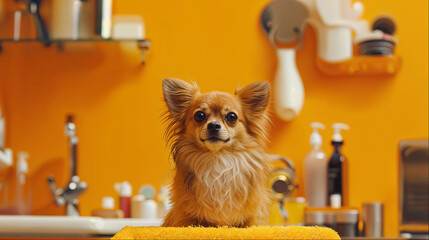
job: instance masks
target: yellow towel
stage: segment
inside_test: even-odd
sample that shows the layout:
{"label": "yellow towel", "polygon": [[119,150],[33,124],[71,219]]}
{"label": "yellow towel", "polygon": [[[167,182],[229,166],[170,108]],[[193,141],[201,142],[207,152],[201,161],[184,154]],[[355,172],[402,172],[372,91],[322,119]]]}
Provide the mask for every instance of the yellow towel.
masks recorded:
{"label": "yellow towel", "polygon": [[221,227],[217,228],[209,227],[208,228],[202,227],[125,227],[111,239],[340,239],[339,235],[332,229],[323,227],[309,227],[289,226],[285,227],[277,226],[255,226],[247,228],[237,228]]}

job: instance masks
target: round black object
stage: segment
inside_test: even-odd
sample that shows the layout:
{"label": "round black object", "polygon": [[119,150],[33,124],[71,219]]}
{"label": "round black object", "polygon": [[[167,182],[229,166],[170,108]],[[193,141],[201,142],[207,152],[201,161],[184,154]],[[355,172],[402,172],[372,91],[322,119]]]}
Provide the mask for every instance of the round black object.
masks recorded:
{"label": "round black object", "polygon": [[372,27],[373,30],[379,30],[386,34],[392,35],[394,34],[396,30],[396,26],[394,20],[388,17],[380,17],[376,19],[373,24]]}
{"label": "round black object", "polygon": [[394,50],[395,44],[394,42],[388,40],[382,39],[372,39],[374,40],[369,40],[359,43],[359,51],[360,55],[392,55]]}
{"label": "round black object", "polygon": [[278,180],[273,183],[272,188],[275,192],[280,193],[286,193],[288,190],[288,186],[286,182],[281,180]]}

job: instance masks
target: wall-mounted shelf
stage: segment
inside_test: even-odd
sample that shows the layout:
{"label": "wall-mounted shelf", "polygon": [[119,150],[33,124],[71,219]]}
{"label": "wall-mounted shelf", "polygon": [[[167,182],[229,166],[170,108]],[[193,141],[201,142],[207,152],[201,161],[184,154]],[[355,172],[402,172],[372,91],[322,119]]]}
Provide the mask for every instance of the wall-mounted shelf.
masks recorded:
{"label": "wall-mounted shelf", "polygon": [[334,63],[325,61],[317,57],[317,65],[319,69],[324,73],[331,76],[375,76],[392,75],[397,73],[400,67],[401,63],[401,58],[397,56],[384,55],[382,56],[371,56],[368,55],[364,56],[355,56],[348,60]]}
{"label": "wall-mounted shelf", "polygon": [[141,62],[145,64],[146,53],[149,48],[151,43],[149,40],[141,39],[105,39],[101,38],[79,39],[51,39],[47,40],[39,39],[16,39],[11,38],[7,39],[0,39],[0,53],[2,50],[2,44],[5,43],[18,43],[35,42],[39,42],[43,44],[43,45],[47,47],[54,43],[55,44],[56,44],[59,49],[63,49],[63,44],[67,42],[133,42],[133,41],[137,42],[139,48],[141,52]]}

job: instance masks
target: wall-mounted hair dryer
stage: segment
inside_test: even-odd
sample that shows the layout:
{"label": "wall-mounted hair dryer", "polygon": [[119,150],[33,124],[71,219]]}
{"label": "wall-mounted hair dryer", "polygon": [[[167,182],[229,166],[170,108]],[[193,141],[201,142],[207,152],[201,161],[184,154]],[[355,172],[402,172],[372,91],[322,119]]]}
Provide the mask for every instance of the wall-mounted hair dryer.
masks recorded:
{"label": "wall-mounted hair dryer", "polygon": [[[284,120],[291,120],[299,114],[302,108],[304,100],[304,90],[302,82],[295,63],[295,55],[296,51],[301,45],[304,29],[307,23],[311,24],[316,30],[318,46],[317,50],[319,59],[323,62],[331,66],[335,63],[341,63],[353,58],[353,31],[355,34],[355,40],[364,39],[367,41],[367,36],[379,36],[370,29],[367,21],[360,19],[363,13],[363,4],[357,1],[352,3],[352,0],[274,0],[267,5],[264,9],[261,16],[261,21],[262,27],[269,39],[271,44],[276,51],[278,59],[278,66],[274,81],[274,92],[275,110],[278,116]],[[370,41],[369,48],[374,47]],[[384,43],[384,48],[389,44]]]}
{"label": "wall-mounted hair dryer", "polygon": [[[309,14],[307,8],[302,2],[295,0],[277,0],[268,4],[264,10],[261,17],[262,25],[263,29],[267,34],[271,44],[276,51],[278,60],[278,65],[274,83],[274,98],[275,110],[278,116],[284,120],[290,120],[296,117],[300,112],[302,108],[304,99],[304,90],[301,78],[298,72],[295,61],[296,49],[299,49],[302,39],[302,32]],[[285,48],[284,44],[294,44],[294,46]]]}

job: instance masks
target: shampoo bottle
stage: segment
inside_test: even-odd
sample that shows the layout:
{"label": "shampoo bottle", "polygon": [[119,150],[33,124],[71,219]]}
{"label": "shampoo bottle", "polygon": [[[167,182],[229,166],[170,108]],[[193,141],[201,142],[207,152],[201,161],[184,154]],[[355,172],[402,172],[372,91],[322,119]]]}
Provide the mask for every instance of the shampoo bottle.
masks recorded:
{"label": "shampoo bottle", "polygon": [[343,144],[343,140],[342,136],[340,132],[342,129],[346,130],[350,129],[348,125],[341,123],[334,123],[332,127],[334,131],[333,137],[331,142],[334,149],[331,157],[328,163],[328,199],[330,200],[332,194],[338,194],[341,200],[341,205],[346,206],[348,202],[348,167],[346,159],[341,152],[341,148]]}
{"label": "shampoo bottle", "polygon": [[306,156],[304,160],[304,183],[305,193],[309,207],[326,207],[327,203],[327,161],[325,152],[321,149],[322,143],[322,138],[318,131],[319,129],[323,129],[326,127],[322,124],[317,122],[311,122],[310,127],[314,130],[310,137],[310,144],[312,148]]}

